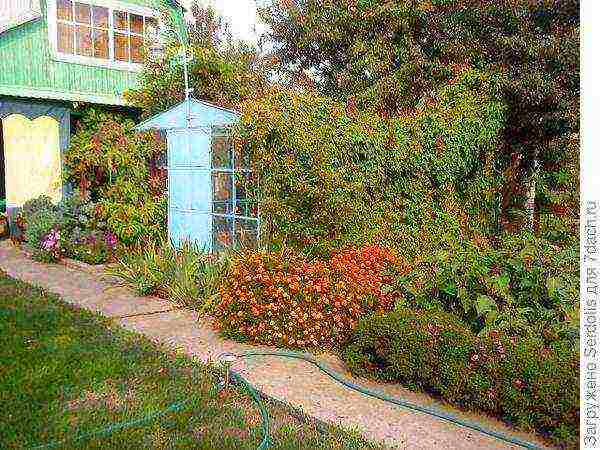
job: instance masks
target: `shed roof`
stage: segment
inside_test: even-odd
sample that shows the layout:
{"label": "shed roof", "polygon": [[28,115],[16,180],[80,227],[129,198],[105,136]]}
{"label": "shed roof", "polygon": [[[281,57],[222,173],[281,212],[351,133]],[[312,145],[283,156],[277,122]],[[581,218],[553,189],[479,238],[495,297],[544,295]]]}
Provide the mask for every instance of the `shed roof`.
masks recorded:
{"label": "shed roof", "polygon": [[[189,98],[189,108],[191,120],[189,126],[193,128],[198,128],[216,125],[231,125],[237,123],[239,117],[239,113],[233,110],[227,109],[206,101]],[[136,126],[137,131],[143,131],[153,129],[160,129],[164,130],[173,129],[182,129],[188,127],[187,118],[188,113],[186,100],[171,108],[146,120]]]}

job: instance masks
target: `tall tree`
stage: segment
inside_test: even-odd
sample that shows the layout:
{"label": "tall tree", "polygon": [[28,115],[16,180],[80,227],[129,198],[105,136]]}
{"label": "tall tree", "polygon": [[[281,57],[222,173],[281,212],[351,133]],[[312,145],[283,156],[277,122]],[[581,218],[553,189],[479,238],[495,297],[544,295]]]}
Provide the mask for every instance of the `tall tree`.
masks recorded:
{"label": "tall tree", "polygon": [[527,223],[510,213],[514,211],[522,216],[528,197],[535,196],[536,213],[548,211],[557,197],[556,192],[578,189],[561,175],[567,161],[578,153],[577,142],[579,115],[579,0],[288,0],[271,2],[259,10],[268,27],[267,39],[271,42],[279,59],[281,72],[305,72],[313,75],[317,87],[322,93],[341,99],[356,98],[359,106],[378,109],[382,114],[397,114],[434,94],[437,87],[451,79],[464,64],[498,74],[498,93],[509,107],[502,162],[514,182],[508,183],[504,201],[506,226]]}

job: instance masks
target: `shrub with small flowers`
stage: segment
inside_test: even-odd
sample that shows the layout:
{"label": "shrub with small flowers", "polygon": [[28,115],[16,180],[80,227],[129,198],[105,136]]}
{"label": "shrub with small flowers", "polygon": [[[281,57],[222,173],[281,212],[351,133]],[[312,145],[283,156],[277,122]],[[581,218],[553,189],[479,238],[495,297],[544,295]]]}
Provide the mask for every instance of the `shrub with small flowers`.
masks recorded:
{"label": "shrub with small flowers", "polygon": [[338,347],[346,341],[362,316],[369,312],[383,312],[392,310],[396,298],[394,293],[387,289],[392,273],[406,273],[407,268],[403,261],[392,251],[383,247],[372,245],[355,248],[348,248],[335,253],[328,260],[311,260],[288,249],[276,252],[260,252],[243,254],[233,262],[229,276],[224,280],[220,290],[221,299],[214,312],[219,328],[226,336],[263,344],[297,348],[318,347]]}
{"label": "shrub with small flowers", "polygon": [[118,240],[114,234],[110,232],[93,231],[86,233],[73,233],[68,244],[67,255],[72,258],[91,264],[101,264],[107,261],[113,256],[117,246]]}
{"label": "shrub with small flowers", "polygon": [[53,262],[58,261],[62,257],[64,249],[61,243],[61,236],[60,231],[56,228],[52,228],[42,239],[40,249],[35,255],[36,259],[46,262]]}
{"label": "shrub with small flowers", "polygon": [[384,315],[371,315],[361,320],[344,352],[344,358],[352,373],[363,376],[368,375],[388,381],[397,381],[413,389],[428,391],[440,396],[451,404],[496,415],[524,429],[535,429],[564,448],[576,448],[579,425],[579,353],[566,341],[545,342],[543,338],[510,336],[498,331],[493,331],[482,337],[476,335],[452,314],[434,310],[422,311],[399,307],[395,312]]}
{"label": "shrub with small flowers", "polygon": [[42,196],[26,202],[18,217],[23,225],[25,242],[34,254],[34,258],[47,262],[56,262],[64,256],[76,259],[91,264],[102,264],[112,257],[119,243],[118,239],[114,233],[105,230],[106,226],[98,217],[96,205],[87,195],[82,195],[79,190],[74,190],[70,195],[66,196],[56,205],[52,203],[48,197]]}

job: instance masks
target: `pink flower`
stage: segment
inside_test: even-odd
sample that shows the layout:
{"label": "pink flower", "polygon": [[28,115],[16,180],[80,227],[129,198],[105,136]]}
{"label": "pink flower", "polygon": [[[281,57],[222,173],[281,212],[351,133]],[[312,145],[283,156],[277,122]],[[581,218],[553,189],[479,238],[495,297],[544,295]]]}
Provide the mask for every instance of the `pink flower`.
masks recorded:
{"label": "pink flower", "polygon": [[524,381],[520,379],[517,379],[513,381],[513,385],[518,389],[522,389],[525,385]]}
{"label": "pink flower", "polygon": [[105,241],[107,245],[110,249],[114,249],[116,246],[118,242],[118,240],[116,236],[113,233],[109,232],[105,234]]}
{"label": "pink flower", "polygon": [[60,234],[56,229],[52,229],[44,238],[42,242],[42,248],[47,251],[50,251],[58,247],[59,247],[60,235]]}

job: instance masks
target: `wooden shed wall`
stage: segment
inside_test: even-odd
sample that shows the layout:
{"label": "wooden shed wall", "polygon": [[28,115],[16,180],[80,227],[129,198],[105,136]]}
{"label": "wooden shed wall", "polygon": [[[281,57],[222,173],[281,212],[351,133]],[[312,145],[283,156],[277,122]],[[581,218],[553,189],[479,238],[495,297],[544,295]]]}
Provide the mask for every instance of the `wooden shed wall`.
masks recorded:
{"label": "wooden shed wall", "polygon": [[[0,95],[46,99],[52,99],[89,102],[113,105],[124,105],[122,94],[125,90],[136,86],[138,76],[135,72],[56,61],[52,59],[48,35],[47,19],[45,13],[45,2],[42,2],[42,18],[19,26],[0,34]],[[154,3],[141,0],[131,0],[127,3],[147,5]]]}

